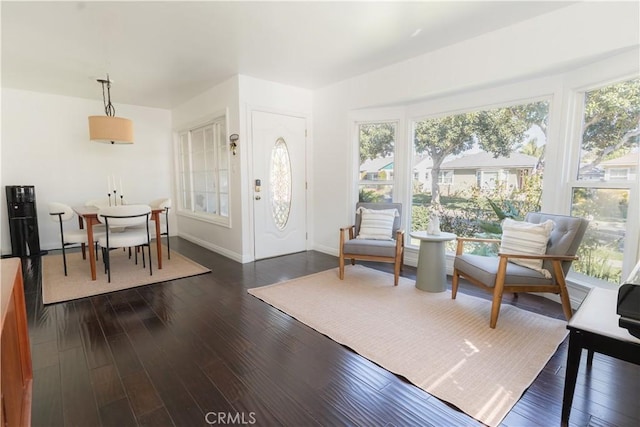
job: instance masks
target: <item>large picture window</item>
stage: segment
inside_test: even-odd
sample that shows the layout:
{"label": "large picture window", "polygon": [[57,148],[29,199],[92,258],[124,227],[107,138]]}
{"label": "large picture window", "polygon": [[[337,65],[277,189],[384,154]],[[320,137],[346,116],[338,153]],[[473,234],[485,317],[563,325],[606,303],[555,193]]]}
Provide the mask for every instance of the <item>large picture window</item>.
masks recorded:
{"label": "large picture window", "polygon": [[226,143],[226,118],[222,116],[202,125],[185,130],[179,133],[178,151],[178,184],[180,196],[180,203],[179,208],[181,213],[192,214],[197,216],[224,223],[228,222],[229,212],[229,158]]}
{"label": "large picture window", "polygon": [[[544,167],[544,154],[549,106],[547,100],[510,106],[472,111],[465,113],[419,120],[413,123],[413,170],[411,231],[427,230],[430,212],[436,212],[440,216],[442,229],[460,236],[476,236],[497,237],[500,233],[500,222],[506,216],[522,219],[527,212],[539,211]],[[410,244],[419,245],[413,239]]]}

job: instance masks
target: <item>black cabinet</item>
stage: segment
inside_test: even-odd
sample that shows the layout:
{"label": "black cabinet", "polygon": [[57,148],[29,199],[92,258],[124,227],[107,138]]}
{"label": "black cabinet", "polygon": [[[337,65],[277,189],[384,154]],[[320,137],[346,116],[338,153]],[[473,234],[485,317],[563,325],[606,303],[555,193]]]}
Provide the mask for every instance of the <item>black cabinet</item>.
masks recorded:
{"label": "black cabinet", "polygon": [[41,253],[39,239],[36,204],[35,190],[34,186],[6,186],[6,192],[10,235],[11,237],[12,255],[21,257],[26,256],[37,255]]}

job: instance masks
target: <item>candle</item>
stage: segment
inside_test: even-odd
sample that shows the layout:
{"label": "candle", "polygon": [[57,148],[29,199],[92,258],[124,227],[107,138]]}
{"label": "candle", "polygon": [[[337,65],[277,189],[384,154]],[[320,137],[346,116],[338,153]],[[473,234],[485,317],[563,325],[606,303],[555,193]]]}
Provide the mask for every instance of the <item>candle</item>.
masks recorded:
{"label": "candle", "polygon": [[107,179],[107,194],[110,194],[111,190],[111,187],[110,178],[108,174]]}
{"label": "candle", "polygon": [[116,193],[117,189],[116,184],[116,180],[115,175],[112,175],[113,183],[112,181],[113,186],[112,189],[113,187],[113,192]]}
{"label": "candle", "polygon": [[120,177],[120,191],[121,197],[122,197],[124,193],[123,188],[122,180]]}

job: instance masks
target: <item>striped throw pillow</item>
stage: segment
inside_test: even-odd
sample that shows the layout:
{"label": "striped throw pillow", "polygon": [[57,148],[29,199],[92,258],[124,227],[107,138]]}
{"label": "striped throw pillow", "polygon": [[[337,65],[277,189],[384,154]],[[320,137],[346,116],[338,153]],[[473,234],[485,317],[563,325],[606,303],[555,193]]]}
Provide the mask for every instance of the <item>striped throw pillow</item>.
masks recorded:
{"label": "striped throw pillow", "polygon": [[[539,224],[516,221],[508,218],[503,221],[502,226],[503,233],[502,235],[500,252],[508,254],[541,255],[545,254],[549,238],[554,227],[554,223],[551,219]],[[543,261],[534,259],[525,259],[509,258],[510,262],[530,268],[541,273],[547,278],[551,278],[551,274],[547,270],[542,268]]]}
{"label": "striped throw pillow", "polygon": [[397,209],[382,209],[378,210],[359,207],[359,213],[361,216],[361,222],[359,232],[357,239],[386,240],[393,240],[392,233],[395,217],[399,216]]}

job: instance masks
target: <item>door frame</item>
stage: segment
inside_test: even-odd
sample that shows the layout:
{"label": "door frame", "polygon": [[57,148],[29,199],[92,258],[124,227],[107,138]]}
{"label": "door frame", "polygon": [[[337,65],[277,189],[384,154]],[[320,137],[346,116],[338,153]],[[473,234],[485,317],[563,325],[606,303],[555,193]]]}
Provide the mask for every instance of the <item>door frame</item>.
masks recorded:
{"label": "door frame", "polygon": [[306,131],[305,146],[304,173],[305,177],[306,187],[304,208],[306,240],[305,241],[305,251],[309,250],[312,237],[309,224],[311,224],[312,217],[309,207],[309,194],[311,194],[312,184],[308,181],[311,174],[310,168],[311,162],[309,161],[311,148],[312,148],[311,114],[304,112],[247,104],[245,118],[246,122],[245,127],[248,137],[247,157],[248,168],[247,181],[244,185],[246,192],[245,200],[247,208],[248,234],[248,239],[244,242],[251,247],[251,261],[256,261],[255,244],[256,235],[255,230],[255,213],[253,199],[253,183],[255,179],[254,156],[254,144],[253,135],[252,116],[254,112],[261,112],[294,117],[304,119]]}

